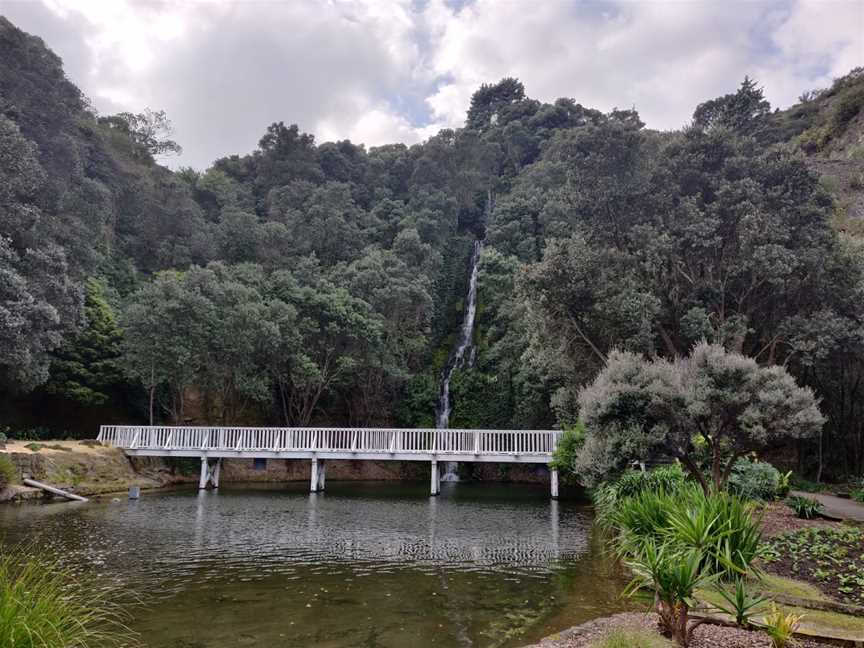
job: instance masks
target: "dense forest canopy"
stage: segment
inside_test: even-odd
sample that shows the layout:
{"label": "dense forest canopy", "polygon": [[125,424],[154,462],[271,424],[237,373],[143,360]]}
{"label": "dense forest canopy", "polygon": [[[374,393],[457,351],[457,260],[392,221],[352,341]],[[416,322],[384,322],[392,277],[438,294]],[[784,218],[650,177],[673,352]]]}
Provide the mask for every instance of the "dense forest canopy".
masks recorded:
{"label": "dense forest canopy", "polygon": [[[578,393],[615,349],[673,360],[704,339],[751,357],[762,365],[783,364],[819,395],[828,423],[814,454],[838,475],[864,471],[864,326],[864,248],[854,219],[857,191],[864,187],[864,75],[860,69],[784,111],[772,110],[755,80],[695,108],[692,123],[679,132],[648,131],[635,109],[600,112],[565,97],[549,104],[529,98],[517,78],[481,86],[472,98],[463,129],[443,130],[422,144],[367,148],[347,141],[316,143],[314,137],[280,121],[266,127],[255,152],[218,159],[207,170],[167,170],[157,160],[180,149],[164,112],[141,107],[141,112],[99,117],[63,72],[61,61],[39,40],[0,20],[0,425],[45,425],[52,434],[93,434],[95,422],[128,421],[432,426],[439,382],[460,321],[472,241],[483,237],[474,366],[457,369],[452,386],[452,427],[543,427],[572,425],[579,413]],[[852,171],[838,180],[819,172],[839,155]]]}

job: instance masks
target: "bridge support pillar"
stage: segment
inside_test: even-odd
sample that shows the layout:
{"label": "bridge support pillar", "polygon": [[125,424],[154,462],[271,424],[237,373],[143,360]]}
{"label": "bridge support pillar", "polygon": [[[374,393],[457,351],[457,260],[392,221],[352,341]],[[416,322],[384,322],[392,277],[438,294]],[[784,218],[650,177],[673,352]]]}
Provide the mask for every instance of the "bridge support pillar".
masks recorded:
{"label": "bridge support pillar", "polygon": [[310,492],[323,492],[325,489],[326,467],[325,461],[317,458],[312,458],[311,463]]}
{"label": "bridge support pillar", "polygon": [[551,496],[553,499],[557,499],[559,494],[559,488],[558,471],[554,469],[550,469],[550,474]]}
{"label": "bridge support pillar", "polygon": [[201,466],[199,480],[199,489],[203,490],[210,487],[215,488],[219,488],[219,480],[220,476],[222,459],[218,458],[214,460],[209,460],[206,456],[201,458]]}
{"label": "bridge support pillar", "polygon": [[438,495],[440,492],[440,475],[437,461],[434,459],[431,463],[431,468],[430,485],[431,495],[434,496]]}

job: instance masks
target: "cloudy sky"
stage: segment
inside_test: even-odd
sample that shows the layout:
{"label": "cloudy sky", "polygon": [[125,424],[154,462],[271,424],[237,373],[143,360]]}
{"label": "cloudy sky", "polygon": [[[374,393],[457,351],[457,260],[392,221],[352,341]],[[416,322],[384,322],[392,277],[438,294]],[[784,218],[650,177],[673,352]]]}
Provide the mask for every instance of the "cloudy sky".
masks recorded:
{"label": "cloudy sky", "polygon": [[530,96],[547,101],[564,95],[601,110],[635,106],[650,127],[667,129],[683,126],[699,101],[733,90],[745,75],[757,78],[774,106],[788,106],[805,90],[827,86],[832,78],[864,64],[864,0],[697,1],[423,0],[177,0],[169,3],[137,0],[0,0],[0,12],[26,31],[41,36],[64,60],[68,77],[86,92],[100,113],[164,108],[175,124],[175,138],[186,148],[183,157],[169,163],[205,167],[218,156],[252,151],[269,122],[283,120],[315,134],[319,141],[348,138],[371,146],[393,142],[417,143],[442,127],[461,125],[471,93],[481,84],[512,75],[522,79]]}

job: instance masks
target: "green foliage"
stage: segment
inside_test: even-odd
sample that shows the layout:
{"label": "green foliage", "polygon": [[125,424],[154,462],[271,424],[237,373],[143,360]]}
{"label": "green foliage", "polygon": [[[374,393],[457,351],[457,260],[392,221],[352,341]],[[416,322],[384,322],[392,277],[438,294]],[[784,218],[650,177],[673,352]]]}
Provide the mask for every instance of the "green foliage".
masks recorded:
{"label": "green foliage", "polygon": [[822,509],[822,505],[818,500],[800,496],[794,496],[787,501],[788,505],[796,514],[799,518],[806,519],[811,519],[817,517],[820,513]]}
{"label": "green foliage", "polygon": [[550,467],[560,472],[563,479],[574,483],[578,481],[578,475],[574,469],[577,454],[583,443],[585,438],[585,433],[584,426],[580,423],[571,427],[565,428],[558,442]]}
{"label": "green foliage", "polygon": [[717,592],[726,603],[717,606],[721,611],[734,618],[737,625],[742,628],[749,629],[752,625],[753,616],[759,613],[767,602],[767,598],[760,595],[751,595],[747,590],[746,580],[740,577],[735,580],[732,588],[718,587]]}
{"label": "green foliage", "polygon": [[662,629],[671,636],[678,645],[686,648],[689,644],[694,626],[689,623],[689,612],[694,603],[694,594],[696,590],[709,586],[715,579],[704,572],[701,565],[702,556],[695,550],[681,550],[669,544],[657,544],[652,540],[645,543],[641,549],[627,564],[635,576],[625,592],[632,595],[640,589],[646,588],[653,591],[656,609]]}
{"label": "green foliage", "polygon": [[595,488],[592,492],[592,497],[600,524],[609,527],[610,515],[616,511],[618,503],[626,499],[635,497],[644,493],[655,493],[674,494],[684,489],[687,485],[687,479],[679,464],[671,464],[644,471],[638,470],[626,471],[617,479],[606,481]]}
{"label": "green foliage", "polygon": [[0,490],[2,490],[9,485],[14,484],[17,480],[17,470],[10,458],[4,455],[0,454]]}
{"label": "green foliage", "polygon": [[769,501],[781,496],[781,473],[769,463],[749,460],[744,457],[736,461],[732,469],[728,486],[730,491],[746,499],[757,499]]}
{"label": "green foliage", "polygon": [[803,616],[792,613],[784,613],[773,603],[771,611],[765,615],[762,626],[771,639],[774,648],[785,648],[791,641],[800,624]]}
{"label": "green foliage", "polygon": [[137,646],[137,637],[125,625],[129,615],[117,601],[123,594],[114,586],[92,582],[55,563],[38,558],[27,549],[20,548],[0,554],[0,645],[18,648],[89,648],[95,646]]}
{"label": "green foliage", "polygon": [[590,648],[666,648],[672,645],[667,640],[660,636],[654,631],[625,628],[616,628],[611,630],[600,638],[590,644]]}
{"label": "green foliage", "polygon": [[0,431],[0,449],[4,449],[6,444],[8,440],[8,438],[5,432]]}
{"label": "green foliage", "polygon": [[84,314],[86,323],[82,331],[66,342],[55,354],[51,367],[49,379],[45,387],[46,391],[85,405],[103,405],[109,401],[112,388],[123,384],[123,374],[120,361],[122,335],[114,311],[106,299],[104,284],[94,279],[89,279],[85,285],[85,303]]}
{"label": "green foliage", "polygon": [[617,500],[613,508],[601,512],[601,523],[615,531],[617,551],[624,556],[637,555],[646,543],[668,544],[679,550],[695,551],[699,553],[701,567],[705,573],[728,581],[753,572],[761,539],[760,520],[753,505],[727,493],[716,493],[706,496],[693,484],[671,491],[644,491],[636,495]]}
{"label": "green foliage", "polygon": [[780,473],[779,475],[776,493],[776,497],[781,498],[785,498],[789,493],[792,487],[793,471],[788,471],[785,473]]}
{"label": "green foliage", "polygon": [[[710,486],[718,490],[725,487],[738,457],[778,440],[813,437],[825,422],[811,389],[797,386],[793,377],[781,367],[760,367],[753,359],[727,351],[721,346],[703,342],[694,347],[689,357],[670,361],[660,358],[646,359],[635,353],[614,351],[594,381],[579,391],[579,406],[588,436],[577,458],[576,468],[590,484],[605,479],[633,461],[668,456],[679,459],[707,493]],[[693,436],[693,429],[701,431],[708,456],[708,470],[703,472],[697,464],[697,450]]]}
{"label": "green foliage", "polygon": [[763,557],[770,570],[781,570],[796,579],[812,583],[831,597],[856,605],[864,605],[864,529],[847,526],[838,528],[807,528],[772,538],[763,546]]}
{"label": "green foliage", "polygon": [[796,490],[814,493],[822,492],[825,488],[825,485],[805,478],[797,474],[793,474],[790,481],[790,485]]}
{"label": "green foliage", "polygon": [[755,81],[746,76],[738,91],[699,105],[693,115],[693,127],[703,130],[725,128],[743,134],[753,135],[762,128],[767,117],[770,113],[770,104],[764,97],[763,90],[757,86]]}

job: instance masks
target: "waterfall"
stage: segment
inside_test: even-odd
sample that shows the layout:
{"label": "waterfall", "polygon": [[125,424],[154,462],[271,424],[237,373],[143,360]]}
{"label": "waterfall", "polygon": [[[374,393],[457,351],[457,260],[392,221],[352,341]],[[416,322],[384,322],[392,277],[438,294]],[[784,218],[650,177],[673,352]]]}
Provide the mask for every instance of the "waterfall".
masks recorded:
{"label": "waterfall", "polygon": [[[455,370],[463,365],[466,359],[466,352],[469,366],[473,365],[475,355],[472,346],[473,330],[476,310],[478,266],[483,244],[478,238],[475,242],[470,264],[469,286],[462,324],[455,352],[450,361],[443,371],[438,403],[436,425],[437,429],[447,429],[452,408],[450,400],[450,381]],[[458,481],[457,466],[457,462],[446,462],[444,466],[444,473],[441,478],[442,481]]]}

